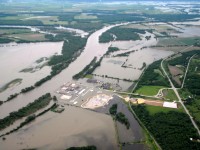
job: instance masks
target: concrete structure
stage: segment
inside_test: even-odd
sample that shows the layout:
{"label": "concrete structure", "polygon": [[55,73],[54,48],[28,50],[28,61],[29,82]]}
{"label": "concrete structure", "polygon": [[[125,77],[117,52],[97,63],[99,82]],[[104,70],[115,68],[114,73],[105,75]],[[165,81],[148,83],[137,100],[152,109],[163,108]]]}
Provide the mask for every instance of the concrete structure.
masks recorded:
{"label": "concrete structure", "polygon": [[177,103],[173,102],[164,102],[163,105],[163,107],[174,108],[178,108],[177,105]]}
{"label": "concrete structure", "polygon": [[80,106],[84,108],[94,109],[100,107],[104,107],[102,106],[108,105],[108,103],[113,97],[109,95],[103,94],[98,94],[88,99],[85,103]]}

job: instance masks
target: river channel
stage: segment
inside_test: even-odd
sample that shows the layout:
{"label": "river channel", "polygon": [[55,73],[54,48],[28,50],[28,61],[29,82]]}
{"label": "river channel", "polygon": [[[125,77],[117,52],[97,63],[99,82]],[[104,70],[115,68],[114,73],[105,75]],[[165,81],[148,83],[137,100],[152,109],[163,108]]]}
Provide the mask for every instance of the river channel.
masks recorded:
{"label": "river channel", "polygon": [[58,87],[64,83],[72,80],[72,76],[77,73],[81,71],[87,64],[89,64],[92,59],[96,56],[100,58],[107,50],[107,49],[110,45],[110,43],[102,44],[100,44],[98,39],[101,34],[106,31],[115,26],[121,25],[123,24],[116,24],[118,25],[113,25],[105,27],[95,32],[88,38],[86,46],[83,51],[81,55],[72,63],[69,66],[69,67],[64,70],[59,74],[49,81],[43,84],[43,85],[28,93],[19,95],[17,98],[12,101],[9,102],[4,104],[5,105],[0,106],[0,118],[3,118],[9,114],[10,112],[15,111],[22,107],[26,106],[29,103],[33,101],[45,93],[49,92],[53,94]]}
{"label": "river channel", "polygon": [[[65,111],[61,114],[53,114],[52,112],[48,112],[48,113],[26,127],[13,134],[9,135],[5,141],[0,141],[0,147],[7,149],[14,147],[18,149],[27,148],[35,148],[35,147],[43,149],[55,149],[55,146],[63,149],[67,146],[77,146],[91,144],[97,145],[98,148],[105,149],[118,149],[115,137],[115,131],[112,119],[110,116],[93,112],[86,110],[78,108],[70,107],[66,107]],[[45,93],[49,92],[53,95],[56,89],[64,83],[72,81],[72,76],[77,73],[81,71],[86,65],[90,63],[95,56],[99,58],[105,54],[108,48],[113,42],[102,44],[99,43],[99,36],[104,32],[108,30],[113,27],[118,26],[123,24],[118,24],[105,27],[91,34],[83,51],[79,57],[64,70],[59,74],[47,82],[32,91],[25,94],[21,94],[15,99],[0,106],[0,118],[3,118],[9,115],[10,112],[15,111],[25,106],[29,103],[33,101]],[[17,137],[21,137],[16,140]],[[170,55],[171,53],[165,54]],[[154,41],[154,38],[151,39]],[[163,57],[161,54],[161,58]]]}

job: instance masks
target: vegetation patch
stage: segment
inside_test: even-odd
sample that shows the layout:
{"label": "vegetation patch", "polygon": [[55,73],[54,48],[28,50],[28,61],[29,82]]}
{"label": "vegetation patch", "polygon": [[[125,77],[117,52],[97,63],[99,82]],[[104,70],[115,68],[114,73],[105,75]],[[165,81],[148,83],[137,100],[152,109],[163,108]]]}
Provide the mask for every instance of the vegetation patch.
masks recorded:
{"label": "vegetation patch", "polygon": [[161,39],[159,40],[158,45],[169,46],[183,46],[181,45],[189,46],[194,45],[200,41],[200,38],[198,37],[190,37],[188,38],[175,38]]}
{"label": "vegetation patch", "polygon": [[125,124],[126,128],[129,129],[130,125],[130,124],[127,117],[121,112],[117,113],[117,106],[118,108],[117,104],[114,104],[110,107],[109,111],[112,116],[113,116],[114,120],[116,120],[123,124]]}
{"label": "vegetation patch", "polygon": [[179,68],[180,67],[168,65],[168,68],[172,78],[179,86],[181,86],[183,78],[184,73],[183,75],[184,72]]}
{"label": "vegetation patch", "polygon": [[[9,38],[11,38],[17,42],[19,41],[21,42],[24,41],[34,42],[41,41],[47,41],[47,39],[46,39],[44,34],[36,33],[25,33],[21,34],[13,34],[6,36]],[[20,41],[21,39],[23,41]]]}
{"label": "vegetation patch", "polygon": [[87,75],[91,75],[96,68],[99,67],[101,62],[103,58],[102,58],[98,61],[97,62],[97,57],[94,57],[94,58],[82,71],[78,73],[73,76],[73,79],[77,79],[76,80],[80,78],[83,78]]}
{"label": "vegetation patch", "polygon": [[94,20],[98,19],[98,17],[94,15],[90,15],[82,13],[82,14],[74,16],[74,19],[79,20],[83,19],[84,20]]}
{"label": "vegetation patch", "polygon": [[21,78],[16,78],[18,79],[15,79],[6,84],[2,87],[0,88],[0,92],[2,92],[9,88],[14,86],[18,84],[21,84],[22,80]]}
{"label": "vegetation patch", "polygon": [[181,108],[176,109],[172,108],[161,107],[157,106],[145,105],[145,107],[149,113],[151,115],[155,115],[157,113],[162,113],[160,112],[165,113],[167,113],[171,111],[179,112],[183,112],[185,111]]}
{"label": "vegetation patch", "polygon": [[160,86],[143,86],[141,87],[134,92],[137,93],[141,95],[152,96],[156,95],[160,89],[164,88],[166,87]]}
{"label": "vegetation patch", "polygon": [[140,36],[138,35],[141,34],[145,34],[145,30],[140,29],[126,28],[115,27],[103,33],[99,38],[99,42],[101,43],[105,43],[116,40],[118,41],[122,41],[133,40],[133,41],[137,40],[141,40]]}
{"label": "vegetation patch", "polygon": [[196,54],[192,59],[190,63],[189,69],[187,74],[184,86],[184,88],[179,90],[181,97],[184,101],[186,105],[198,126],[200,127],[200,83],[200,62],[199,64],[200,58],[200,54]]}
{"label": "vegetation patch", "polygon": [[[144,73],[141,77],[136,88],[136,91],[139,90],[140,93],[140,90],[144,94],[156,95],[159,89],[163,87],[169,87],[169,83],[167,78],[160,73],[162,73],[161,64],[161,60],[158,60],[149,65],[144,71]],[[152,88],[146,88],[150,86]],[[141,87],[141,90],[138,89],[140,89]]]}
{"label": "vegetation patch", "polygon": [[176,149],[182,150],[189,149],[197,149],[200,147],[200,143],[191,141],[190,138],[196,139],[200,138],[199,137],[196,130],[193,126],[188,115],[184,113],[175,111],[170,111],[155,113],[150,114],[145,105],[132,105],[132,107],[135,112],[140,119],[146,127],[151,133],[159,144],[163,150]]}
{"label": "vegetation patch", "polygon": [[105,55],[109,55],[109,54],[120,50],[118,47],[109,47],[108,50]]}
{"label": "vegetation patch", "polygon": [[[200,53],[200,51],[198,50],[194,50],[192,51],[181,53],[182,54],[177,56],[179,57],[172,57],[167,61],[166,62],[167,65],[176,66],[184,66],[182,67],[187,68],[188,63],[190,59],[193,55],[199,55]],[[197,74],[196,77],[192,77],[193,76],[195,76],[193,73],[193,75],[191,74],[186,75],[191,77],[189,77],[186,78],[191,79],[191,81],[187,80],[186,79],[185,84],[186,86],[188,82],[188,84],[194,86],[199,84],[194,84],[198,82],[196,81],[193,82],[192,80],[193,78],[197,78],[198,80],[198,76]],[[172,81],[176,87],[180,87],[180,85],[176,83],[177,82],[173,79],[173,75],[171,74],[170,73],[170,77]],[[195,90],[191,90],[191,92],[195,92]],[[169,72],[169,69],[166,70]],[[194,89],[192,88],[187,88],[190,89]],[[194,67],[193,69],[195,69]]]}
{"label": "vegetation patch", "polygon": [[43,108],[48,105],[52,98],[51,97],[50,93],[48,93],[40,97],[33,102],[24,107],[23,107],[17,111],[13,112],[10,113],[10,115],[2,119],[0,119],[0,130],[1,130],[9,126],[15,122],[17,120],[32,114],[36,112],[38,110]]}
{"label": "vegetation patch", "polygon": [[178,99],[176,95],[172,89],[163,89],[162,92],[163,92],[163,96],[166,100],[171,101],[177,101]]}

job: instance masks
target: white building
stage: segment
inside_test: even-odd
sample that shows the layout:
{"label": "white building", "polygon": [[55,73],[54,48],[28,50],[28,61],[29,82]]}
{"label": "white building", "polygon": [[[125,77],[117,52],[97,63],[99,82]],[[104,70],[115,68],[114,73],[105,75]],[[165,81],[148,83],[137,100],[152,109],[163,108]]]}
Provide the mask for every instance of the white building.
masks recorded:
{"label": "white building", "polygon": [[173,108],[177,108],[177,103],[173,102],[164,102],[163,105],[163,107]]}

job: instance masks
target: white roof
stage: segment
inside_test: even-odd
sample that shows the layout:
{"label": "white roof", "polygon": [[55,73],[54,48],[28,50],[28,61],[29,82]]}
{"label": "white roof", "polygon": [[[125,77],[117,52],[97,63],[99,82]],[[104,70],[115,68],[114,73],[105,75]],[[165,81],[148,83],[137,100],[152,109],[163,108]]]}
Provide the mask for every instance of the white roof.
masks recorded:
{"label": "white roof", "polygon": [[67,95],[62,95],[60,98],[63,100],[69,99],[73,96]]}
{"label": "white roof", "polygon": [[173,108],[177,108],[177,103],[173,102],[164,102],[163,105],[163,107]]}

